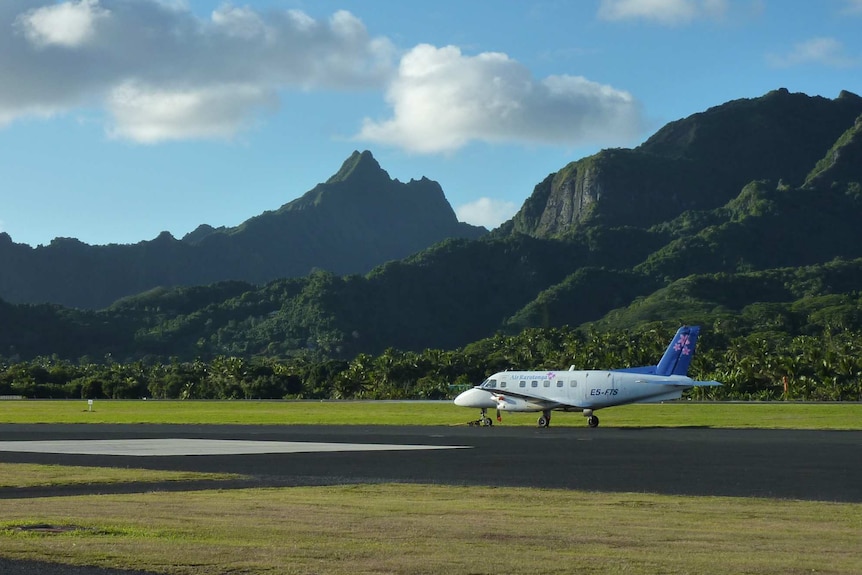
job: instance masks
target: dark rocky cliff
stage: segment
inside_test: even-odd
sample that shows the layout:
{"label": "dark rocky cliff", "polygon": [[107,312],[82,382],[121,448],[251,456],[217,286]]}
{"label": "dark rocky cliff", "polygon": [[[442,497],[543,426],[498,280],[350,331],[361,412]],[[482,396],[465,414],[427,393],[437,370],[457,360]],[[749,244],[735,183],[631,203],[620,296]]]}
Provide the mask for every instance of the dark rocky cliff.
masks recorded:
{"label": "dark rocky cliff", "polygon": [[715,209],[736,196],[746,183],[761,179],[782,180],[790,185],[801,185],[811,169],[862,112],[862,97],[844,91],[834,100],[791,93],[781,88],[758,98],[732,101],[667,125],[636,149],[611,149],[571,163],[539,184],[517,215],[498,230],[497,235],[518,232],[541,237],[553,237],[567,234],[587,223],[621,226],[647,227],[674,217],[687,210]]}

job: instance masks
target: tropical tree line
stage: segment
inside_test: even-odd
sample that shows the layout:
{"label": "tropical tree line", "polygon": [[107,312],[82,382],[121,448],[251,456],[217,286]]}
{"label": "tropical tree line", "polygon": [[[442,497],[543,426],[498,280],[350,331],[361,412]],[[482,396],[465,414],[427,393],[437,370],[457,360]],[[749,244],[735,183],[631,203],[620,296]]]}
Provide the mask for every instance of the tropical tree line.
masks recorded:
{"label": "tropical tree line", "polygon": [[[389,349],[379,355],[359,354],[349,361],[309,355],[285,359],[218,356],[210,360],[118,363],[109,356],[98,362],[85,358],[74,362],[55,357],[39,357],[26,361],[0,360],[0,396],[19,396],[27,398],[192,399],[444,399],[498,371],[509,369],[560,369],[573,365],[580,369],[598,369],[655,364],[676,330],[671,326],[648,326],[635,331],[581,331],[570,328],[527,329],[515,336],[498,335],[452,351],[428,349],[417,353]],[[737,400],[862,400],[862,332],[846,330],[794,337],[778,332],[760,332],[741,337],[724,334],[719,324],[703,332],[689,375],[694,378],[724,382],[723,387],[694,389],[691,393],[694,399]]]}

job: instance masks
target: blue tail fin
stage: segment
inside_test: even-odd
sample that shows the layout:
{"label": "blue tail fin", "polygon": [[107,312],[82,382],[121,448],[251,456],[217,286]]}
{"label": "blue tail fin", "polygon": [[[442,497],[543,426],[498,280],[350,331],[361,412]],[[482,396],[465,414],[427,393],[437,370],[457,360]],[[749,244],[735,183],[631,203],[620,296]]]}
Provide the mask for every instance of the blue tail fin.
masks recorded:
{"label": "blue tail fin", "polygon": [[695,347],[700,328],[699,326],[684,326],[679,329],[656,367],[656,374],[664,376],[675,375],[686,375],[688,369],[695,352]]}

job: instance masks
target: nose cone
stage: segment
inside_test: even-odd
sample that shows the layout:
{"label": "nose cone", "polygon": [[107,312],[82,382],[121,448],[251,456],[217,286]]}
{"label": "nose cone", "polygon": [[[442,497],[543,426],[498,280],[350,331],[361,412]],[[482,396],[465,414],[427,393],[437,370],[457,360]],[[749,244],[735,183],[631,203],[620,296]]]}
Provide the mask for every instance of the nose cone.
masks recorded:
{"label": "nose cone", "polygon": [[473,388],[463,392],[456,397],[454,401],[455,405],[463,407],[480,408],[493,408],[497,406],[497,402],[494,398],[491,393],[485,390],[477,388]]}

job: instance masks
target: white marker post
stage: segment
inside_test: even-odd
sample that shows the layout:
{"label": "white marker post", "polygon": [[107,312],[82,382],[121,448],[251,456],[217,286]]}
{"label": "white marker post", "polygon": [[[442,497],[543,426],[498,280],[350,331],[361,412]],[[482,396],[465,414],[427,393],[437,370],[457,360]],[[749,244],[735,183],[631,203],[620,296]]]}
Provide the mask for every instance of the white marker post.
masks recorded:
{"label": "white marker post", "polygon": [[93,411],[93,405],[94,401],[91,399],[89,399],[88,402],[88,411],[91,412]]}

